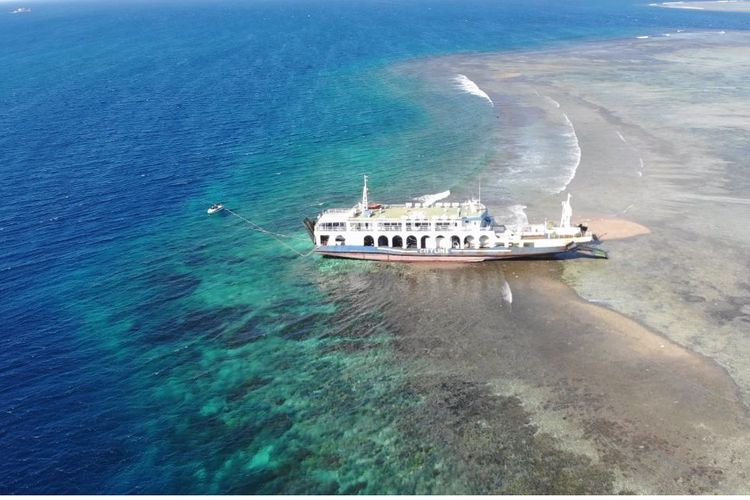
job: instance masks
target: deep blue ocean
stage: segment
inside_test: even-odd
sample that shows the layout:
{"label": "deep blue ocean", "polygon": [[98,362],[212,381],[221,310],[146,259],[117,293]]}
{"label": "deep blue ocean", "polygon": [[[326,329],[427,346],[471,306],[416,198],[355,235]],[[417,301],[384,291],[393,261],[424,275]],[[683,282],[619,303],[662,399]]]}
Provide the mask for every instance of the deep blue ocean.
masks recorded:
{"label": "deep blue ocean", "polygon": [[[372,188],[393,201],[462,186],[479,174],[488,159],[478,104],[449,87],[440,92],[389,68],[411,58],[470,51],[516,50],[678,29],[748,29],[748,21],[740,15],[652,8],[643,1],[615,0],[357,0],[301,0],[197,1],[56,2],[0,3],[0,362],[0,493],[426,493],[475,492],[446,447],[424,443],[403,418],[422,412],[423,398],[407,384],[410,366],[391,351],[392,336],[377,307],[363,310],[348,306],[358,284],[347,281],[347,294],[337,292],[350,270],[369,266],[301,256],[232,216],[206,216],[206,206],[218,200],[264,227],[291,236],[283,241],[301,254],[311,247],[300,220],[330,206],[354,204],[364,172],[371,176]],[[31,7],[31,13],[10,14],[18,6]]]}

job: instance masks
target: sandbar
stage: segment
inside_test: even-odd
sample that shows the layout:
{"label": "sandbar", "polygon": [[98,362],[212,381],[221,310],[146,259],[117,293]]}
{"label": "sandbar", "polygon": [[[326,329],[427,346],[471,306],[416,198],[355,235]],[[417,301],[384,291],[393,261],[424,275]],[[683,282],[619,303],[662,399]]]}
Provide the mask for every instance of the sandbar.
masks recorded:
{"label": "sandbar", "polygon": [[650,229],[645,226],[629,220],[615,218],[593,217],[578,217],[575,222],[588,226],[590,232],[595,233],[601,240],[611,240],[629,238],[650,234]]}

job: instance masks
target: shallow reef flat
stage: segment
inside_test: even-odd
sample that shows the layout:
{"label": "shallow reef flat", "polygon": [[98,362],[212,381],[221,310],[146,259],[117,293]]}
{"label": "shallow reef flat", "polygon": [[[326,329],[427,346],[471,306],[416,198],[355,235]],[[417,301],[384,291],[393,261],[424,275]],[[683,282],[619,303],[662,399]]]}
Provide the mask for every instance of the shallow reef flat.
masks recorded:
{"label": "shallow reef flat", "polygon": [[[569,134],[560,124],[571,126],[580,155],[574,176],[564,187],[573,194],[576,221],[591,222],[603,234],[611,258],[606,262],[583,259],[544,263],[507,263],[463,270],[418,268],[397,273],[392,286],[385,279],[372,288],[387,287],[402,353],[424,361],[433,374],[445,373],[489,388],[491,394],[517,398],[539,435],[550,436],[556,448],[588,458],[590,467],[602,466],[609,475],[597,492],[690,493],[747,493],[750,380],[750,276],[746,249],[750,243],[747,156],[750,151],[750,92],[743,83],[750,65],[750,36],[744,32],[652,33],[626,40],[570,45],[547,51],[459,55],[409,62],[396,69],[438,83],[465,74],[491,101],[499,125],[487,133],[488,141],[500,141],[514,126],[546,128]],[[498,145],[482,176],[483,202],[500,208],[509,201],[501,174],[529,155]],[[530,219],[557,212],[559,192],[523,187]],[[567,150],[560,162],[570,161]]]}
{"label": "shallow reef flat", "polygon": [[[582,301],[560,279],[560,266],[554,262],[512,262],[470,266],[464,268],[437,266],[390,267],[366,275],[371,293],[358,297],[357,308],[386,310],[388,329],[397,332],[393,348],[406,361],[423,366],[410,385],[427,403],[416,426],[425,442],[438,442],[460,461],[456,468],[473,492],[522,493],[708,492],[741,490],[750,419],[731,378],[713,361],[679,345],[613,311]],[[349,276],[337,285],[337,293],[346,294],[358,287],[362,276]],[[403,431],[414,441],[414,429]],[[544,454],[538,462],[526,458]],[[494,482],[485,478],[497,474]]]}

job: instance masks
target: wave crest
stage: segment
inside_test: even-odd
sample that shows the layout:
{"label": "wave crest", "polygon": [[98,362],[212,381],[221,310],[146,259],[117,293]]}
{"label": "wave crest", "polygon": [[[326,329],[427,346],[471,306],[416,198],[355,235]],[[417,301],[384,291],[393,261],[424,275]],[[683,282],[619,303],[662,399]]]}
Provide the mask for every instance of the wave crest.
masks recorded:
{"label": "wave crest", "polygon": [[454,79],[458,87],[465,92],[479,97],[485,99],[489,102],[492,107],[494,107],[494,103],[490,97],[473,81],[466,76],[462,74],[458,74]]}
{"label": "wave crest", "polygon": [[570,148],[570,163],[566,166],[567,170],[563,175],[564,181],[561,187],[556,190],[555,194],[563,192],[574,178],[581,161],[582,152],[578,138],[573,124],[566,113],[563,112],[563,116],[569,131],[564,134]]}

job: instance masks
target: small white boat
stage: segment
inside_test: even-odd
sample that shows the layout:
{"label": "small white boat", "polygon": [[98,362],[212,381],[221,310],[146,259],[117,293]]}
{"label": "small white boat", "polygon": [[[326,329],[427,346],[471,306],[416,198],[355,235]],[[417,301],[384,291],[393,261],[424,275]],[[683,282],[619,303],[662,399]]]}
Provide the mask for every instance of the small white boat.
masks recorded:
{"label": "small white boat", "polygon": [[216,213],[219,212],[224,209],[224,205],[220,203],[215,203],[217,204],[212,204],[207,210],[207,214],[211,215]]}

